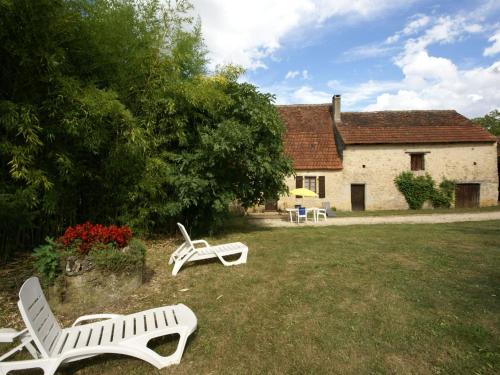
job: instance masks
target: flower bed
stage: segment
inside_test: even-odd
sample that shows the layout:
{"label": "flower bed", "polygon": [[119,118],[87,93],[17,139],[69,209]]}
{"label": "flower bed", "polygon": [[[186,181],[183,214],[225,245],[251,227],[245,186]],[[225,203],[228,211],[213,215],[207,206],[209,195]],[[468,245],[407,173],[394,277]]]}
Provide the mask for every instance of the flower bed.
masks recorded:
{"label": "flower bed", "polygon": [[[75,298],[104,298],[108,299],[113,295],[121,295],[120,288],[125,288],[129,290],[138,286],[142,283],[142,275],[145,258],[145,248],[141,241],[133,238],[131,229],[127,226],[104,225],[87,222],[66,229],[63,235],[55,240],[47,237],[47,243],[35,249],[35,265],[46,284],[52,284],[54,293],[64,297],[59,300]],[[92,293],[87,292],[92,289]]]}

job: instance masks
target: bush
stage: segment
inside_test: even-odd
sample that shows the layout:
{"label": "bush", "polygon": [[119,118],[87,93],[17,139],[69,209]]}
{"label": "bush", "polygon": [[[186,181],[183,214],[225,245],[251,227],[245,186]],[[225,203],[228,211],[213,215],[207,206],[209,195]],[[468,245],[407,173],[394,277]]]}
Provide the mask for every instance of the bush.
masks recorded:
{"label": "bush", "polygon": [[399,190],[404,196],[411,210],[412,209],[421,209],[425,201],[431,198],[434,191],[434,182],[432,178],[429,174],[422,176],[416,176],[411,172],[404,172],[395,178],[395,183]]}
{"label": "bush", "polygon": [[403,172],[395,178],[394,182],[399,190],[404,196],[411,210],[412,209],[421,209],[426,200],[430,200],[434,208],[450,208],[453,201],[455,184],[454,181],[448,180],[445,177],[440,184],[438,189],[436,189],[434,180],[432,178],[428,173],[423,176],[415,176],[412,172],[406,171],[408,172]]}
{"label": "bush", "polygon": [[61,257],[61,246],[57,243],[51,238],[47,236],[46,240],[46,244],[41,245],[36,248],[33,255],[35,258],[35,266],[37,270],[41,275],[44,280],[49,283],[53,282],[58,275],[61,271],[60,263]]}
{"label": "bush", "polygon": [[104,226],[100,224],[95,225],[87,221],[86,223],[67,228],[63,236],[58,240],[66,247],[76,244],[76,248],[79,253],[83,254],[87,254],[92,247],[96,244],[114,244],[119,247],[125,247],[132,236],[132,231],[126,226],[119,227],[112,225],[108,226]]}
{"label": "bush", "polygon": [[94,243],[89,253],[90,259],[98,269],[115,273],[124,273],[131,272],[142,269],[145,259],[146,250],[144,245],[141,241],[134,239],[130,241],[128,246],[122,249],[118,249],[111,243],[106,244],[100,243]]}

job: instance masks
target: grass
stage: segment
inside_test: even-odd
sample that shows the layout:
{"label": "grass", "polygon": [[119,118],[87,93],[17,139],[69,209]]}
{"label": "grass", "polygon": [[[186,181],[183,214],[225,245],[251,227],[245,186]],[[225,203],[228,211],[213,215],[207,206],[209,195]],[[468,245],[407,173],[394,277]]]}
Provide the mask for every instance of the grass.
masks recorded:
{"label": "grass", "polygon": [[368,211],[336,211],[337,217],[354,217],[377,216],[411,215],[434,214],[461,214],[466,213],[487,212],[491,212],[500,211],[500,205],[495,205],[497,206],[492,206],[476,208],[444,208],[412,210],[408,209],[404,210],[390,210]]}
{"label": "grass", "polygon": [[[500,221],[430,225],[386,225],[257,229],[248,225],[233,227],[211,242],[241,241],[248,244],[250,251],[247,265],[226,268],[215,262],[196,264],[185,268],[173,279],[166,261],[178,242],[170,239],[148,242],[147,264],[151,270],[144,285],[117,305],[104,301],[94,306],[75,305],[65,314],[55,313],[67,325],[81,314],[100,312],[127,313],[156,306],[182,302],[191,307],[198,317],[199,327],[190,340],[180,365],[159,371],[140,360],[108,355],[101,358],[85,360],[64,369],[65,374],[274,374],[499,374],[500,368]],[[20,326],[21,322],[15,311],[15,296],[24,276],[27,261],[0,270],[3,288],[0,292],[0,326]],[[163,343],[159,349],[172,348]]]}

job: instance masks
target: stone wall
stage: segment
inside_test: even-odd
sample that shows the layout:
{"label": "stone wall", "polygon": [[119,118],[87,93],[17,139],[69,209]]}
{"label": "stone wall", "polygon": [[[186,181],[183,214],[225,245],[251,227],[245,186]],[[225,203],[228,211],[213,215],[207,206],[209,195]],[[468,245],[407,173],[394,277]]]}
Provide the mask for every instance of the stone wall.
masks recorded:
{"label": "stone wall", "polygon": [[[308,198],[282,197],[277,204],[280,209],[292,207],[296,204],[302,204],[306,206],[321,206],[322,201],[329,201],[331,205],[340,210],[351,210],[350,184],[365,184],[365,205],[367,210],[402,209],[408,208],[407,204],[402,195],[395,186],[393,181],[395,177],[403,171],[410,170],[410,153],[425,152],[425,171],[415,173],[423,173],[427,172],[433,177],[437,184],[445,177],[460,183],[477,183],[481,184],[480,193],[480,206],[497,205],[498,189],[497,154],[496,144],[490,143],[468,143],[470,144],[384,145],[347,146],[344,150],[343,157],[343,170],[339,171],[318,170],[314,171],[297,171],[297,175],[304,176],[325,176],[325,198]],[[293,177],[285,180],[290,189],[295,189],[295,181]]]}

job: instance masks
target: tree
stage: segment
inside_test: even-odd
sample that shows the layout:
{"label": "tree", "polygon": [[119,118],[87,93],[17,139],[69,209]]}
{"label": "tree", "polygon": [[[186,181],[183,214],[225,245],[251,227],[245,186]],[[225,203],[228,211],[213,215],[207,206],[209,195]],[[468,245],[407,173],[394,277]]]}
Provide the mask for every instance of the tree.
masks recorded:
{"label": "tree", "polygon": [[500,136],[500,111],[496,109],[487,114],[483,117],[474,118],[472,121],[489,131],[492,135]]}
{"label": "tree", "polygon": [[292,172],[290,161],[283,154],[282,136],[284,129],[276,112],[271,95],[259,93],[254,86],[236,81],[242,72],[240,68],[229,66],[209,75],[200,24],[190,17],[192,5],[186,0],[165,3],[159,0],[0,0],[0,186],[0,258],[13,249],[31,247],[49,234],[56,235],[69,225],[88,220],[103,223],[130,223],[136,229],[149,233],[169,229],[178,219],[198,228],[211,229],[220,224],[227,213],[229,202],[237,201],[247,207],[285,191],[284,176]]}
{"label": "tree", "polygon": [[[175,226],[175,221],[180,219],[196,229],[212,230],[221,224],[228,212],[229,203],[236,201],[247,207],[278,195],[286,190],[283,177],[292,173],[291,161],[284,155],[282,139],[284,128],[273,104],[274,99],[271,95],[259,93],[253,85],[236,82],[242,70],[229,65],[212,76],[196,76],[191,79],[156,76],[158,81],[145,100],[147,104],[146,117],[142,119],[148,138],[155,139],[149,145],[147,166],[143,180],[138,185],[129,211],[133,213],[126,221],[141,223],[151,232]],[[166,97],[163,92],[170,93]]]}

